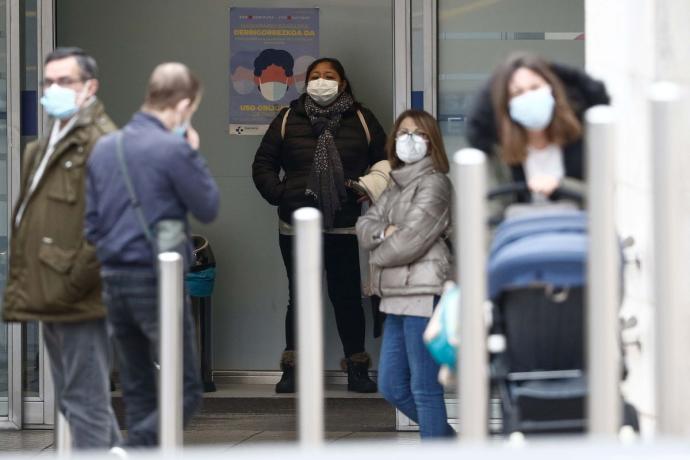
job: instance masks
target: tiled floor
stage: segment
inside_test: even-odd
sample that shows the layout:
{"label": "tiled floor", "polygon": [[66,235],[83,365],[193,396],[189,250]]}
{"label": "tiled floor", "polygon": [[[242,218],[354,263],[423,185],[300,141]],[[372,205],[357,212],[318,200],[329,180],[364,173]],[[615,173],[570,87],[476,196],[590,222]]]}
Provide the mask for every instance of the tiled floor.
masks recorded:
{"label": "tiled floor", "polygon": [[[284,442],[294,442],[296,438],[295,401],[294,395],[276,395],[271,385],[219,385],[218,392],[205,394],[204,409],[194,419],[184,434],[185,445],[195,446],[204,445],[226,448]],[[415,432],[394,432],[395,418],[393,409],[378,395],[361,395],[348,392],[342,386],[332,385],[326,387],[326,437],[328,442],[341,444],[359,441],[378,441],[401,445],[419,444],[419,435]],[[49,430],[27,430],[23,431],[0,431],[0,452],[52,452],[53,432]],[[624,389],[630,400],[638,402],[650,393],[646,376],[644,355],[650,349],[631,347],[626,355],[630,373]],[[649,430],[653,420],[642,411],[643,432]],[[121,413],[121,399],[119,393],[114,393],[114,405]],[[647,338],[639,331],[627,331],[637,338]],[[644,317],[641,323],[646,324]],[[624,337],[631,341],[632,337]]]}
{"label": "tiled floor", "polygon": [[[276,395],[271,385],[219,385],[218,392],[206,394],[202,411],[196,416],[184,434],[184,443],[189,446],[210,445],[221,448],[296,441],[295,399],[293,395]],[[382,441],[405,445],[419,443],[419,435],[414,432],[394,432],[395,418],[393,409],[378,395],[360,395],[347,392],[343,386],[333,385],[326,388],[326,442],[340,444],[361,441]],[[0,452],[29,452],[52,451],[53,432],[49,430],[0,432]],[[121,416],[121,396],[116,392],[114,396],[114,406]]]}
{"label": "tiled floor", "polygon": [[[232,448],[240,445],[245,446],[273,443],[295,442],[297,438],[295,431],[263,431],[241,430],[214,430],[189,430],[184,432],[184,442],[186,446],[197,446],[201,445]],[[53,452],[53,432],[49,430],[25,430],[21,431],[6,431],[0,432],[0,453],[15,452],[33,453],[46,452]],[[326,432],[326,442],[340,444],[361,441],[383,441],[397,445],[410,445],[419,443],[419,437],[417,433],[405,432]]]}
{"label": "tiled floor", "polygon": [[21,431],[0,431],[0,452],[31,452],[52,451],[53,439],[53,430],[23,430]]}

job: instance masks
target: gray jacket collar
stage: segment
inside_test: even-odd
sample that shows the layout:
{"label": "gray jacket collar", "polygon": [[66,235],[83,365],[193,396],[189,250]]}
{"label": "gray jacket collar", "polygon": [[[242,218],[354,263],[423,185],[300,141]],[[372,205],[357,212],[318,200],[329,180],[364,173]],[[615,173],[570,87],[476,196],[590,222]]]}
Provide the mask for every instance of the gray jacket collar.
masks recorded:
{"label": "gray jacket collar", "polygon": [[403,188],[405,187],[418,177],[428,174],[434,171],[434,165],[431,156],[427,156],[416,163],[407,164],[400,168],[391,171],[391,176],[398,185]]}

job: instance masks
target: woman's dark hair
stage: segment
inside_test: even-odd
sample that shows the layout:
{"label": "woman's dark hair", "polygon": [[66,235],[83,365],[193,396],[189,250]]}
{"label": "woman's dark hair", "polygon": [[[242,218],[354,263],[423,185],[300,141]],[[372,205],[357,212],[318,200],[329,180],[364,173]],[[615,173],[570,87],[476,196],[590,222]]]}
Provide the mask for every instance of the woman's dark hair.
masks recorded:
{"label": "woman's dark hair", "polygon": [[327,57],[323,57],[314,61],[308,66],[305,77],[305,88],[309,82],[309,77],[314,68],[318,65],[322,63],[328,63],[338,74],[342,80],[347,82],[347,84],[344,91],[350,94],[354,98],[351,82],[347,77],[343,66],[340,61],[334,58]]}
{"label": "woman's dark hair", "polygon": [[568,99],[564,85],[546,61],[535,55],[528,53],[521,52],[510,55],[494,72],[492,79],[492,102],[495,115],[497,131],[503,159],[509,165],[521,164],[527,157],[527,133],[525,129],[511,118],[509,112],[509,104],[511,97],[509,88],[510,82],[515,72],[522,67],[537,74],[547,82],[551,87],[556,104],[552,121],[545,130],[549,141],[561,145],[575,141],[581,136],[582,127]]}
{"label": "woman's dark hair", "polygon": [[387,157],[393,169],[404,166],[404,164],[398,157],[396,153],[396,138],[402,122],[407,118],[411,118],[420,129],[428,137],[428,154],[432,159],[435,169],[439,172],[448,173],[450,168],[440,129],[436,120],[432,115],[425,111],[413,109],[408,109],[399,115],[387,140],[386,147]]}

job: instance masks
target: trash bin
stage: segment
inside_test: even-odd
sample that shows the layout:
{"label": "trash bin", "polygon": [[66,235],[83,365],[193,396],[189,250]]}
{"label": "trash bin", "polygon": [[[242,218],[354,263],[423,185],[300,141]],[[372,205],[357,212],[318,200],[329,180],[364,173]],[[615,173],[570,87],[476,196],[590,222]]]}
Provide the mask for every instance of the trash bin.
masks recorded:
{"label": "trash bin", "polygon": [[216,264],[212,249],[207,239],[200,235],[191,235],[194,247],[192,265],[186,276],[186,286],[191,299],[194,318],[197,334],[197,340],[202,379],[205,392],[215,392],[216,388],[213,378],[212,369],[212,348],[213,344],[212,337],[212,311],[211,296],[213,291],[216,273]]}

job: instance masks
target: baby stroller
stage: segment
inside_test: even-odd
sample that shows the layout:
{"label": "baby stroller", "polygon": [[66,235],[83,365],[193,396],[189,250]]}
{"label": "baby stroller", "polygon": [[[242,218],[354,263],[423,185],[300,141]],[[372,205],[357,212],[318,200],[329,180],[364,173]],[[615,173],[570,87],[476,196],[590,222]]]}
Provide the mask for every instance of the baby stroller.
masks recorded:
{"label": "baby stroller", "polygon": [[[559,204],[522,205],[519,213],[510,213],[511,207],[507,207],[504,221],[497,224],[491,245],[488,264],[489,296],[493,304],[491,334],[504,344],[491,358],[491,376],[493,388],[498,394],[501,402],[504,434],[519,432],[525,433],[582,432],[586,427],[585,414],[587,386],[584,370],[586,257],[587,253],[587,216],[581,209],[582,194],[574,190],[558,189],[558,196],[576,201],[580,206],[565,207]],[[514,183],[495,189],[489,194],[489,199],[528,193],[525,184]],[[638,429],[637,413],[631,405],[624,404],[623,423]]]}

